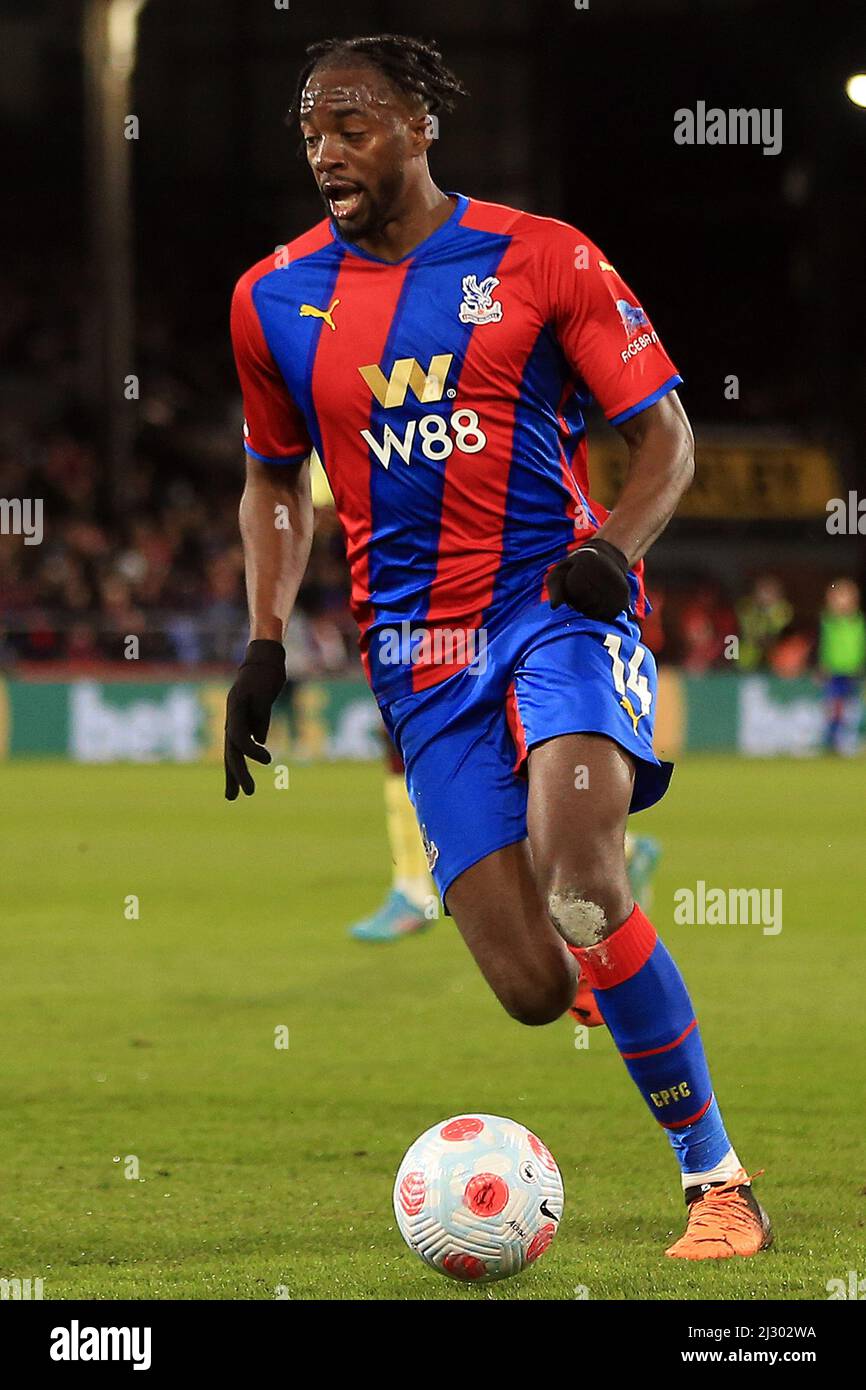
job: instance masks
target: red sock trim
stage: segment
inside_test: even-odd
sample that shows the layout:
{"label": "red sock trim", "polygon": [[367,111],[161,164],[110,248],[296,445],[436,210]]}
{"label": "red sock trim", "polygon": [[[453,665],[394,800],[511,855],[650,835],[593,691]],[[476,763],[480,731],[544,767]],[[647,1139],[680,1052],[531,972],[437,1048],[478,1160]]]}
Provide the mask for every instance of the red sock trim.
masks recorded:
{"label": "red sock trim", "polygon": [[608,938],[589,948],[569,946],[569,950],[578,960],[590,986],[594,989],[609,989],[633,977],[645,964],[656,944],[657,936],[655,928],[636,903],[631,913],[621,925]]}
{"label": "red sock trim", "polygon": [[697,1025],[697,1021],[694,1017],[691,1022],[679,1036],[671,1042],[656,1048],[643,1051],[627,1053],[620,1053],[624,1060],[635,1060],[661,1054],[678,1046],[693,1030]]}
{"label": "red sock trim", "polygon": [[693,1124],[700,1120],[707,1112],[714,1098],[712,1093],[709,1098],[699,1111],[683,1120],[668,1123],[660,1122],[664,1128],[672,1130],[680,1129]]}

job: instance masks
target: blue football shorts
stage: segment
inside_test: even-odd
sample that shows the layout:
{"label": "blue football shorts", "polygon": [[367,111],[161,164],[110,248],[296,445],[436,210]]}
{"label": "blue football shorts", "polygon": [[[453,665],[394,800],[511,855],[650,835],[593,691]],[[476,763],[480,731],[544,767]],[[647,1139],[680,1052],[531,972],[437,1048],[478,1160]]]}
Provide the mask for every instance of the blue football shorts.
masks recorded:
{"label": "blue football shorts", "polygon": [[652,748],[658,672],[651,652],[641,644],[639,628],[623,613],[611,623],[596,622],[564,606],[553,612],[547,599],[527,605],[500,631],[488,637],[474,664],[425,689],[378,703],[386,726],[403,760],[408,791],[418,819],[432,875],[443,901],[450,885],[466,869],[494,851],[527,838],[527,757],[532,748],[552,737],[588,731],[610,737],[633,757],[636,771],[630,812],[642,810],[657,802],[666,792],[674,766],[658,760]]}

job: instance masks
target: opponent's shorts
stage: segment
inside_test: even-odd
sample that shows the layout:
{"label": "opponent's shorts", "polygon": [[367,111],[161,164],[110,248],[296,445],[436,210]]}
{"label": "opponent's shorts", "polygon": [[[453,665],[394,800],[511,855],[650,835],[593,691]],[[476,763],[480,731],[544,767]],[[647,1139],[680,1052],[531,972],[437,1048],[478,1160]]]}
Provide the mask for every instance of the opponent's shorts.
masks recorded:
{"label": "opponent's shorts", "polygon": [[474,664],[423,690],[379,703],[385,725],[404,761],[407,786],[419,823],[431,873],[442,898],[460,874],[490,853],[527,838],[527,758],[533,747],[555,736],[583,732],[606,735],[632,755],[636,768],[631,813],[655,804],[666,792],[674,766],[656,759],[652,746],[658,672],[651,652],[641,644],[639,628],[623,614],[611,623],[596,622],[563,606],[554,612],[546,600],[526,606],[505,629],[488,638]]}
{"label": "opponent's shorts", "polygon": [[863,682],[861,677],[845,675],[832,675],[826,678],[824,690],[825,697],[830,700],[841,700],[846,701],[859,695]]}

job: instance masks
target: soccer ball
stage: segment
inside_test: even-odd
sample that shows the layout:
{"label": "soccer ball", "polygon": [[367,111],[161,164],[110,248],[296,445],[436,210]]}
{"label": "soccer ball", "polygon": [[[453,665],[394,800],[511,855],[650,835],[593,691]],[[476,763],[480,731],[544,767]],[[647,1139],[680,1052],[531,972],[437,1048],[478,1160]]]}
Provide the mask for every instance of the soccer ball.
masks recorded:
{"label": "soccer ball", "polygon": [[519,1123],[503,1117],[481,1114],[455,1116],[428,1129],[408,1148],[396,1176],[393,1198],[398,1227],[406,1242],[429,1266],[462,1281],[491,1281],[513,1276],[542,1255],[554,1237],[564,1206],[563,1184],[556,1161],[541,1140]]}

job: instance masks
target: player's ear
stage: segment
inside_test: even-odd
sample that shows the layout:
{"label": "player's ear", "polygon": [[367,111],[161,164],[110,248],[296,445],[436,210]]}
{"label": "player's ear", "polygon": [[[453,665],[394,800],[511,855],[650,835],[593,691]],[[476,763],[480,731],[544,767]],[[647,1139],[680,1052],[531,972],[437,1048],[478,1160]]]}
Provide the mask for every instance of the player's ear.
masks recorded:
{"label": "player's ear", "polygon": [[436,118],[425,111],[411,118],[409,123],[410,137],[410,142],[413,154],[422,154],[427,152],[435,137]]}

